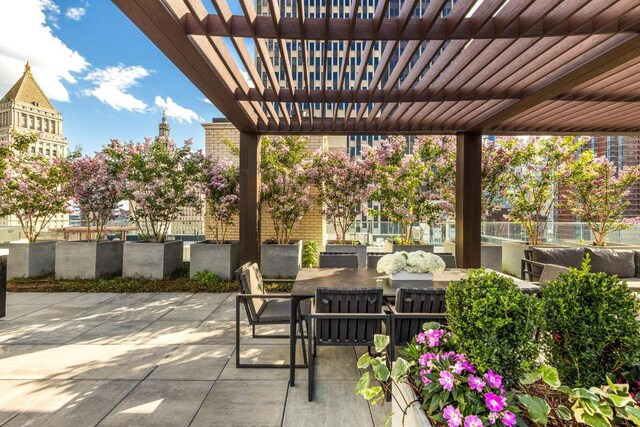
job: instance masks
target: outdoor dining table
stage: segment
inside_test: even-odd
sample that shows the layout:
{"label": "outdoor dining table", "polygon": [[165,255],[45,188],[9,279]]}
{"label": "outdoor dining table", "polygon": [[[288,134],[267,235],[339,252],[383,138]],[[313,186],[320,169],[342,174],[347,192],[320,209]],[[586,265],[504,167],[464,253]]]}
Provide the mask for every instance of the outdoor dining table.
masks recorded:
{"label": "outdoor dining table", "polygon": [[[388,275],[382,273],[378,273],[376,269],[370,268],[351,269],[339,268],[304,268],[299,271],[297,275],[291,291],[290,353],[290,385],[294,387],[295,379],[296,339],[296,322],[298,306],[302,300],[313,298],[318,288],[347,288],[351,289],[358,288],[383,288],[383,297],[388,298],[395,297],[398,288],[394,286]],[[426,287],[445,288],[452,282],[456,282],[467,276],[468,269],[454,268],[433,274],[433,281],[422,284],[418,282],[414,287]],[[539,290],[538,286],[522,280],[514,278],[514,282],[525,292],[535,293]]]}

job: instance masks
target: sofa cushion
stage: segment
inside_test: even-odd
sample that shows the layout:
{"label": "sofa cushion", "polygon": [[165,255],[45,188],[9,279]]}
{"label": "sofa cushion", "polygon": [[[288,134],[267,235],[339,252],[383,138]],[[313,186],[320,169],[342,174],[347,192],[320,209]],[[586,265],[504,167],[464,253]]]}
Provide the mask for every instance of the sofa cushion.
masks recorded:
{"label": "sofa cushion", "polygon": [[621,278],[635,277],[635,253],[631,250],[625,250],[597,248],[586,248],[591,258],[591,271],[595,273],[602,272],[611,275],[617,275]]}
{"label": "sofa cushion", "polygon": [[556,248],[532,247],[532,260],[535,261],[546,264],[551,264],[566,267],[578,268],[581,266],[585,252],[584,248]]}

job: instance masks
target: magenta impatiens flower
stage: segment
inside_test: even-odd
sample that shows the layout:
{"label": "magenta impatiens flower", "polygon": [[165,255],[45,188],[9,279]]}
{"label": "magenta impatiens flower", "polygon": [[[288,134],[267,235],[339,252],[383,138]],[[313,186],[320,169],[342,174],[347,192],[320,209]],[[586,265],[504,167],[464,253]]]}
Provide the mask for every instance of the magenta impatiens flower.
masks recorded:
{"label": "magenta impatiens flower", "polygon": [[435,347],[439,346],[439,342],[440,338],[442,338],[443,334],[443,331],[436,329],[435,330],[431,329],[433,330],[428,330],[426,333],[426,338],[427,344],[431,347]]}
{"label": "magenta impatiens flower", "polygon": [[505,405],[505,398],[497,395],[493,393],[489,392],[484,395],[485,403],[489,409],[494,412],[499,412],[503,410]]}
{"label": "magenta impatiens flower", "polygon": [[482,420],[478,417],[475,415],[470,415],[464,418],[464,427],[482,427],[483,425]]}
{"label": "magenta impatiens flower", "polygon": [[482,392],[485,386],[485,382],[480,378],[475,376],[471,376],[468,378],[470,390],[471,389],[480,392]]}
{"label": "magenta impatiens flower", "polygon": [[437,357],[435,354],[431,353],[425,353],[424,355],[420,356],[419,361],[420,366],[425,366],[429,365],[429,362]]}
{"label": "magenta impatiens flower", "polygon": [[445,390],[450,391],[453,389],[454,381],[454,375],[449,372],[449,371],[444,370],[439,373],[441,374],[440,375],[439,382]]}
{"label": "magenta impatiens flower", "polygon": [[484,376],[490,386],[496,388],[500,388],[502,384],[502,376],[496,373],[491,370],[488,370],[488,371]]}
{"label": "magenta impatiens flower", "polygon": [[502,422],[505,426],[510,427],[516,425],[516,418],[515,414],[507,410],[508,411],[505,411],[503,416],[502,418]]}
{"label": "magenta impatiens flower", "polygon": [[451,405],[449,405],[444,408],[443,413],[444,418],[447,420],[448,427],[458,427],[462,425],[462,415],[460,411],[456,408]]}

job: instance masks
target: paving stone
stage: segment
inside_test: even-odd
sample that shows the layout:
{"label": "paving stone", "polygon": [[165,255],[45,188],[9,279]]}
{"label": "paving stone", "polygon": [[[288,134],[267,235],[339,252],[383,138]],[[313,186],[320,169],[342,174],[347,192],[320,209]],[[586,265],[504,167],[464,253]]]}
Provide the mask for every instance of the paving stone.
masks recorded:
{"label": "paving stone", "polygon": [[7,323],[6,327],[0,330],[0,343],[15,344],[63,344],[76,337],[98,326],[103,321],[64,321],[60,322],[30,321],[24,318]]}
{"label": "paving stone", "polygon": [[67,343],[70,344],[121,344],[125,342],[147,327],[154,322],[148,321],[116,321],[108,320],[101,323],[97,326],[74,338]]}
{"label": "paving stone", "polygon": [[185,381],[198,380],[217,380],[224,367],[229,363],[235,363],[231,358],[235,348],[230,345],[180,345],[167,357],[161,361],[148,378],[155,380],[181,380]]}
{"label": "paving stone", "polygon": [[0,326],[4,322],[13,320],[18,319],[24,316],[38,311],[44,309],[48,307],[48,305],[30,304],[8,304],[6,310],[6,316],[0,319]]}
{"label": "paving stone", "polygon": [[[287,381],[257,381],[217,381],[205,400],[192,423],[193,427],[226,426],[280,426],[287,392]],[[306,425],[306,421],[300,419],[298,425]]]}
{"label": "paving stone", "polygon": [[[278,345],[259,345],[248,346],[242,345],[241,358],[241,363],[264,363],[285,365],[289,363],[289,347]],[[260,380],[288,380],[289,376],[289,369],[284,367],[282,368],[264,369],[250,368],[236,368],[235,361],[235,352],[230,362],[226,366],[220,376],[220,380],[249,380],[253,379]],[[298,345],[298,350],[296,354],[298,364],[303,364],[303,358],[300,345]],[[306,376],[307,372],[305,368],[300,368],[296,370],[296,374]]]}
{"label": "paving stone", "polygon": [[171,427],[188,426],[213,385],[213,381],[164,381],[144,380],[98,425],[103,426],[166,426]]}

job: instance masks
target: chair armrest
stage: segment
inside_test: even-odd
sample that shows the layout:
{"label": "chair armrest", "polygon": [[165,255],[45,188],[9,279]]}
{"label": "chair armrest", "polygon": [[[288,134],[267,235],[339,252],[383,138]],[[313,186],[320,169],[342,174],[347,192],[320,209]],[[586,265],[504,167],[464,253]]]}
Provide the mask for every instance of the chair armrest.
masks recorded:
{"label": "chair armrest", "polygon": [[533,266],[537,266],[543,268],[546,264],[537,261],[529,260],[531,259],[521,258],[521,280],[527,280],[526,276],[529,276],[529,281],[533,282],[536,275],[533,274]]}
{"label": "chair armrest", "polygon": [[395,312],[397,313],[391,314],[391,318],[404,319],[413,319],[434,318],[439,318],[446,317],[448,313],[399,313]]}
{"label": "chair armrest", "polygon": [[237,294],[237,299],[287,299],[292,298],[291,294],[285,294],[287,293],[283,294]]}
{"label": "chair armrest", "polygon": [[316,319],[354,319],[371,320],[380,319],[385,320],[389,318],[389,314],[382,311],[378,313],[317,313],[313,307],[308,317]]}

